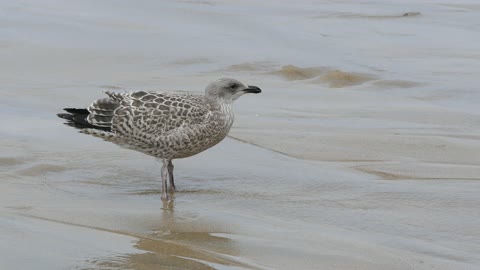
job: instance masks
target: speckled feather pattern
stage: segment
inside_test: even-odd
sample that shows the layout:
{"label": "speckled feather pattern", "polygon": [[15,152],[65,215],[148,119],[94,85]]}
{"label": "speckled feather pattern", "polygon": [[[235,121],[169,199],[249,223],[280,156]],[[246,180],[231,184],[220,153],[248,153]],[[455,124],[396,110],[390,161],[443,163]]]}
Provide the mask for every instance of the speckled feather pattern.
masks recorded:
{"label": "speckled feather pattern", "polygon": [[202,95],[180,92],[167,92],[163,93],[155,92],[138,91],[127,93],[118,93],[106,92],[109,98],[100,99],[92,103],[88,108],[89,114],[87,121],[96,126],[109,127],[112,131],[103,131],[95,129],[83,129],[81,132],[103,138],[124,147],[142,152],[163,159],[172,159],[189,157],[205,150],[218,143],[226,137],[233,123],[234,116],[231,104],[219,103],[209,99]]}

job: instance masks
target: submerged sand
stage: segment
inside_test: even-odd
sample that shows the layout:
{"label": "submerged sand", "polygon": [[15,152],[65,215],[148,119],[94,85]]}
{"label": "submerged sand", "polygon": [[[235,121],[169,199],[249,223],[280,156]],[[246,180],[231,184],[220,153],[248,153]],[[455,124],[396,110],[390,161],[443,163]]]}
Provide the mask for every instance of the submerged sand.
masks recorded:
{"label": "submerged sand", "polygon": [[[421,3],[398,1],[291,2],[189,1],[166,2],[148,1],[140,3],[112,1],[82,1],[74,2],[44,1],[2,2],[4,13],[0,20],[0,95],[0,269],[402,269],[477,269],[480,264],[480,196],[480,126],[478,80],[479,8],[465,0],[454,5],[441,2]],[[103,97],[102,90],[201,90],[208,82],[219,77],[233,77],[262,88],[262,95],[243,96],[235,105],[236,121],[228,139],[210,150],[189,159],[175,161],[178,191],[167,205],[160,202],[159,163],[152,158],[76,132],[54,116],[63,107],[87,106],[94,98]]]}

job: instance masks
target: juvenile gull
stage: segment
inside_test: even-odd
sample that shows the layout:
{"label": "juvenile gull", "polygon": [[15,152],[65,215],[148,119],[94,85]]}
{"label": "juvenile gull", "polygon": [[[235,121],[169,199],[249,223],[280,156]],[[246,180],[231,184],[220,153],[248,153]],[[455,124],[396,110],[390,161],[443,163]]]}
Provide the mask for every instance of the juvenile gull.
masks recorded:
{"label": "juvenile gull", "polygon": [[217,144],[226,137],[234,121],[232,102],[245,93],[260,93],[261,89],[255,86],[246,85],[234,79],[222,78],[211,83],[207,86],[203,95],[190,93],[176,92],[151,92],[141,91],[126,93],[118,93],[106,92],[108,97],[94,101],[87,109],[64,108],[67,113],[58,114],[59,117],[67,120],[67,125],[80,129],[82,133],[93,135],[127,148],[135,150],[161,159],[163,163],[161,171],[162,185],[162,200],[167,200],[167,173],[169,179],[171,191],[175,191],[172,160],[191,156],[199,153]]}

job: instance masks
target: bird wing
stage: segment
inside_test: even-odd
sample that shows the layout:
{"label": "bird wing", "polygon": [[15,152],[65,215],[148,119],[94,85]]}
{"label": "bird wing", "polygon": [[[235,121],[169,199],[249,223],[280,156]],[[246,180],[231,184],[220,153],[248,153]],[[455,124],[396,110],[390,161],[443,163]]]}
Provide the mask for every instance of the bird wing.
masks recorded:
{"label": "bird wing", "polygon": [[204,123],[206,122],[211,111],[211,106],[204,96],[186,93],[162,93],[154,92],[138,91],[130,93],[113,93],[107,92],[111,101],[119,105],[115,109],[110,123],[112,131],[121,136],[146,142],[150,141],[159,136],[164,136],[176,131],[177,129]]}

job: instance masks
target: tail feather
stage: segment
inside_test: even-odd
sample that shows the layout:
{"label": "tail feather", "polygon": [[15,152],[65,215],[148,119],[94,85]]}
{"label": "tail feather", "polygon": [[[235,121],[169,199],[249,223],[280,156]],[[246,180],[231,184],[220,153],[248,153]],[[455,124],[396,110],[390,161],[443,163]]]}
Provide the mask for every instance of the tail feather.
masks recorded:
{"label": "tail feather", "polygon": [[65,108],[66,113],[57,114],[58,117],[62,118],[67,120],[66,124],[79,129],[95,129],[105,131],[111,131],[112,120],[115,110],[120,106],[119,102],[119,98],[124,96],[115,93],[107,92],[108,98],[99,99],[95,101],[87,108]]}
{"label": "tail feather", "polygon": [[99,129],[105,131],[111,131],[110,126],[106,127],[107,126],[97,126],[90,123],[87,119],[89,117],[89,113],[87,109],[65,108],[64,110],[70,113],[61,113],[57,114],[57,116],[68,121],[64,124],[66,124],[75,128],[82,129],[88,128]]}

